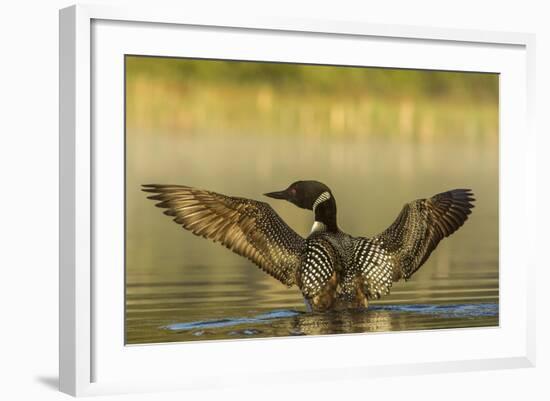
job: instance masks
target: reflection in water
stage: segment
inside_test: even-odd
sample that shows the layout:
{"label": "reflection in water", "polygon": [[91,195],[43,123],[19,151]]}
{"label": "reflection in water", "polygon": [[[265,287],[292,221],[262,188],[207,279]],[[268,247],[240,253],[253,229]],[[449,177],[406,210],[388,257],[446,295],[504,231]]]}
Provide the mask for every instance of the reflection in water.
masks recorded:
{"label": "reflection in water", "polygon": [[426,304],[415,304],[374,306],[367,310],[351,310],[336,312],[308,313],[291,310],[278,310],[247,317],[229,318],[171,324],[161,328],[178,335],[179,341],[193,339],[191,336],[206,340],[224,333],[229,336],[260,337],[279,335],[287,336],[310,335],[394,331],[433,328],[436,321],[445,322],[448,327],[459,327],[467,321],[469,327],[474,326],[481,321],[488,322],[498,322],[498,305],[494,303],[477,303],[475,304],[446,304],[442,305]]}

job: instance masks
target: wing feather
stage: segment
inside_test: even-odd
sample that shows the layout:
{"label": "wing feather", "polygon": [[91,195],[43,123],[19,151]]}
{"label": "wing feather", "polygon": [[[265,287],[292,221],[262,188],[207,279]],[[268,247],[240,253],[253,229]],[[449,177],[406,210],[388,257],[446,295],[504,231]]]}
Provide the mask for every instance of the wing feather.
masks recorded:
{"label": "wing feather", "polygon": [[369,298],[378,298],[382,295],[389,293],[393,281],[410,278],[426,261],[442,239],[451,235],[463,225],[471,213],[475,199],[471,190],[467,189],[457,189],[444,192],[427,199],[419,199],[404,205],[403,209],[392,224],[383,232],[372,238],[357,238],[355,243],[354,260],[359,276],[363,281],[365,293]]}
{"label": "wing feather", "polygon": [[392,255],[393,263],[393,277],[395,281],[402,277],[408,279],[422,266],[442,239],[451,235],[462,226],[470,214],[475,200],[472,191],[468,189],[456,189],[438,194],[430,198],[416,200],[405,205],[399,215],[391,226],[379,235],[373,238]]}
{"label": "wing feather", "polygon": [[241,198],[227,196],[217,193],[185,186],[148,184],[143,186],[142,191],[154,194],[147,197],[158,202],[155,206],[166,209],[164,213],[193,234],[219,242],[234,252],[251,260],[263,270],[288,286],[295,284],[296,272],[300,265],[302,254],[305,248],[305,240],[288,226],[267,203]]}

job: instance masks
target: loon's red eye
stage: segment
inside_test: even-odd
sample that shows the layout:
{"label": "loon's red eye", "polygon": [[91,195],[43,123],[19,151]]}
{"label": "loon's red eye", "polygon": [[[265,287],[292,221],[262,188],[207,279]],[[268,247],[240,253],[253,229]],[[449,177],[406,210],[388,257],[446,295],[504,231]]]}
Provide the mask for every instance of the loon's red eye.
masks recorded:
{"label": "loon's red eye", "polygon": [[290,194],[293,196],[297,195],[296,194],[296,190],[295,188],[291,188],[290,190]]}

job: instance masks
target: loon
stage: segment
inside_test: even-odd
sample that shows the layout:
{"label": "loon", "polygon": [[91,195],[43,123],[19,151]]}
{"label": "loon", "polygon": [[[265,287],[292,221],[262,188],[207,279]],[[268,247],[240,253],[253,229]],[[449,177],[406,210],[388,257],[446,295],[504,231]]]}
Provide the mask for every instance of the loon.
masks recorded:
{"label": "loon", "polygon": [[369,301],[389,293],[393,282],[409,279],[426,261],[442,239],[449,236],[464,224],[473,207],[473,192],[468,189],[456,189],[405,204],[394,222],[383,232],[370,238],[351,236],[338,228],[336,202],[332,191],[323,183],[316,181],[296,181],[285,190],[263,194],[271,198],[285,200],[301,208],[313,211],[315,219],[310,235],[304,239],[285,223],[269,204],[245,198],[228,196],[187,186],[150,184],[141,186],[143,191],[154,194],[147,197],[158,202],[155,206],[166,209],[164,213],[193,234],[221,243],[234,252],[249,259],[267,273],[289,287],[296,285],[302,293],[308,312],[317,312],[368,307]]}

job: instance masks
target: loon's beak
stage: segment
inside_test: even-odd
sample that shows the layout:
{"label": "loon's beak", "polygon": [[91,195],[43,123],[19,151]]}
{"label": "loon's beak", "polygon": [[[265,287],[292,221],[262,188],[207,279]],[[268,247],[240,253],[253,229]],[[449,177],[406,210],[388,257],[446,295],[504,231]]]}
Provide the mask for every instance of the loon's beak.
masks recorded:
{"label": "loon's beak", "polygon": [[288,199],[288,195],[286,190],[282,190],[284,191],[279,191],[267,193],[264,194],[264,196],[270,197],[270,198],[286,200]]}

